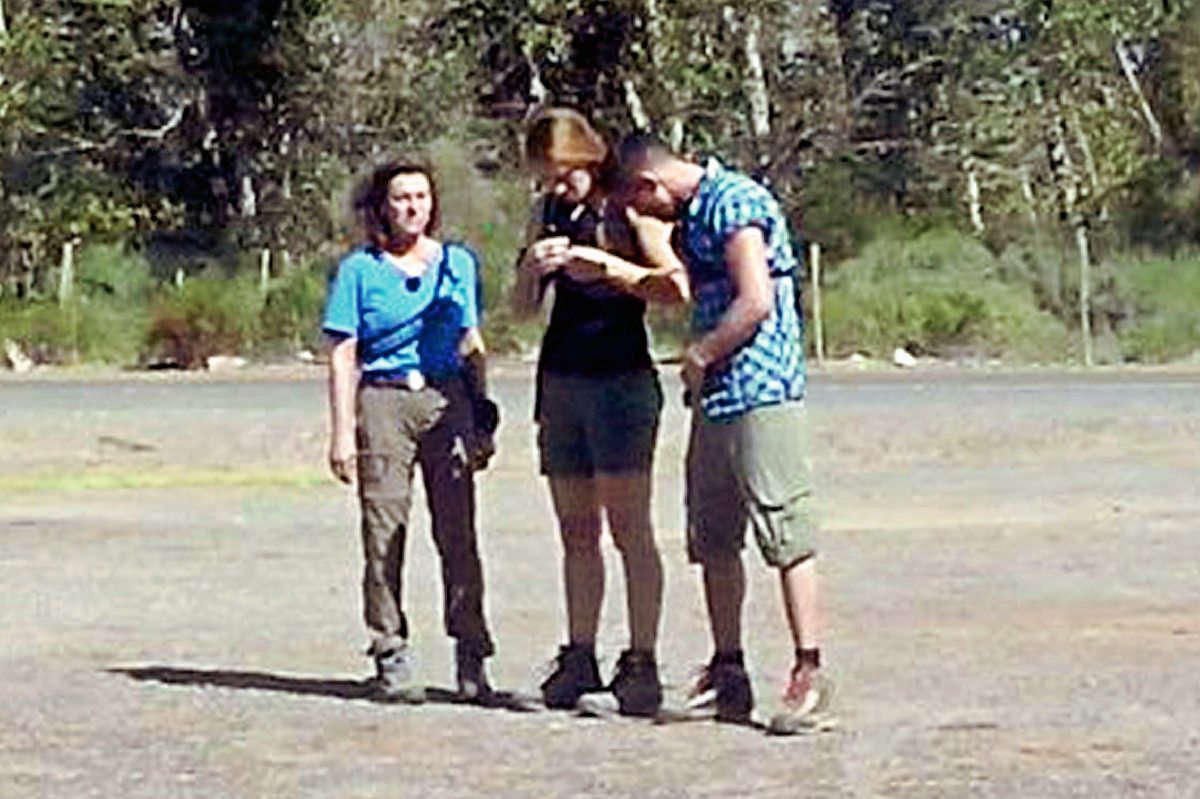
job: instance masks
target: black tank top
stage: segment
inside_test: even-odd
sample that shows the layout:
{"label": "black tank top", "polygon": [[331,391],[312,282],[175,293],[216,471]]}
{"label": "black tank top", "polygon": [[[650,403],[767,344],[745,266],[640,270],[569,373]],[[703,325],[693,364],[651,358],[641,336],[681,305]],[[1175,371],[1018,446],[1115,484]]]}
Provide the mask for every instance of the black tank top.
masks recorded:
{"label": "black tank top", "polygon": [[[599,283],[582,284],[562,274],[551,277],[555,287],[554,305],[541,347],[539,369],[541,373],[589,376],[605,376],[630,373],[650,369],[652,364],[644,319],[646,308],[645,301]],[[574,245],[598,246],[599,214],[588,204],[571,204],[550,197],[543,206],[543,236],[567,236]]]}

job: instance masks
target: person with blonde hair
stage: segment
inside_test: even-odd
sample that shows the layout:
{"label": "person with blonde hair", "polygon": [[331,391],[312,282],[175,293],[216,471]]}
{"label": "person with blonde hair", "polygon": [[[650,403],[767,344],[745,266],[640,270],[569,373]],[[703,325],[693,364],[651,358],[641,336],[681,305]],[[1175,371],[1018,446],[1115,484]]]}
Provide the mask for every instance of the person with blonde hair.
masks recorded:
{"label": "person with blonde hair", "polygon": [[622,714],[653,717],[661,707],[662,693],[655,654],[662,599],[662,568],[651,521],[652,464],[663,397],[650,353],[645,321],[646,301],[681,302],[687,299],[686,273],[667,242],[665,225],[629,214],[609,196],[614,162],[609,146],[583,115],[569,109],[550,109],[533,121],[526,135],[525,158],[545,189],[519,261],[514,303],[518,315],[532,315],[552,287],[553,303],[538,362],[535,410],[541,469],[548,481],[562,540],[568,640],[560,649],[553,672],[540,687],[547,707],[572,708],[584,694],[603,690],[595,649],[605,582],[600,540],[605,520],[622,562],[626,583],[629,642],[608,685]]}

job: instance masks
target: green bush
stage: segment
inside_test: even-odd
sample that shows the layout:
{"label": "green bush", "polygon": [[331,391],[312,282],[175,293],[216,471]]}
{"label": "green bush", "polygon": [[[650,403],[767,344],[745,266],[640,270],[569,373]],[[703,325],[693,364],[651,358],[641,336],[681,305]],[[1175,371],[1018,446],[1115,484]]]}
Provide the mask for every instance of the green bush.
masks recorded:
{"label": "green bush", "polygon": [[321,320],[329,282],[329,266],[325,260],[319,260],[273,281],[268,288],[261,314],[261,339],[258,343],[261,351],[285,351],[291,353],[304,349],[315,351],[322,347]]}
{"label": "green bush", "polygon": [[980,242],[951,230],[935,230],[905,241],[889,237],[871,242],[858,257],[839,265],[832,273],[823,297],[827,348],[834,356],[859,351],[885,358],[895,347],[904,347],[918,355],[1007,357],[1018,360],[1060,360],[1071,350],[1067,331],[1055,318],[1040,310],[1029,284],[1002,280],[1003,266]]}
{"label": "green bush", "polygon": [[105,362],[112,363],[131,363],[136,359],[145,337],[147,319],[146,304],[150,283],[149,268],[145,260],[114,243],[86,246],[79,254],[74,294],[61,305],[56,299],[44,298],[24,302],[8,301],[0,308],[0,339],[11,338],[39,363]]}
{"label": "green bush", "polygon": [[151,304],[151,318],[147,335],[148,357],[151,362],[167,363],[186,368],[202,368],[210,356],[243,354],[253,348],[260,332],[263,295],[256,280],[248,276],[231,278],[208,274],[186,281],[182,287],[165,287]]}
{"label": "green bush", "polygon": [[60,307],[56,301],[48,299],[38,299],[31,301],[7,301],[0,306],[0,341],[8,339],[13,341],[37,363],[64,363],[74,359],[75,347],[75,315],[79,304],[75,303],[68,307]]}
{"label": "green bush", "polygon": [[1200,254],[1174,258],[1133,258],[1117,262],[1114,267],[1119,293],[1130,301],[1134,312],[1121,326],[1118,336],[1120,354],[1124,360],[1157,363],[1186,357],[1200,349]]}

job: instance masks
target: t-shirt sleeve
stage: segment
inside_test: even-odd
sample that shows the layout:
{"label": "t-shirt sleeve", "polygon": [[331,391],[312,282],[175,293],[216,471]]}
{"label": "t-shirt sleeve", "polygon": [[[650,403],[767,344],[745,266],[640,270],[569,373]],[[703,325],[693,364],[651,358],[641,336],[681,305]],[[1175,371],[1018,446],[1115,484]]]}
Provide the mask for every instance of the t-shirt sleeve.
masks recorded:
{"label": "t-shirt sleeve", "polygon": [[361,272],[355,256],[351,255],[344,259],[339,266],[337,275],[332,285],[326,304],[322,327],[326,334],[341,338],[358,336],[360,319],[360,292]]}
{"label": "t-shirt sleeve", "polygon": [[770,240],[775,223],[774,202],[769,193],[756,183],[748,182],[730,189],[720,199],[713,212],[713,227],[717,232],[723,247],[737,231],[749,227],[757,227],[762,230],[765,239]]}
{"label": "t-shirt sleeve", "polygon": [[464,329],[477,328],[480,323],[479,305],[481,300],[478,290],[479,276],[478,260],[472,251],[462,246],[455,246],[454,251],[456,264],[456,300],[463,310],[462,325]]}

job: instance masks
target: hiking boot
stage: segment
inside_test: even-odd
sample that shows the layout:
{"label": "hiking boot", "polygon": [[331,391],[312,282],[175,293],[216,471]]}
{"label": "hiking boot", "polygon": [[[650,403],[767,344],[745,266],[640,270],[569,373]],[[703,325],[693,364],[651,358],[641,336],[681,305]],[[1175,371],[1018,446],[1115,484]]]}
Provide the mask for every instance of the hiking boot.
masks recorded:
{"label": "hiking boot", "polygon": [[417,679],[415,657],[411,648],[406,644],[402,644],[397,647],[383,651],[374,653],[377,674],[370,684],[373,697],[381,701],[399,702],[419,704],[425,701],[425,688]]}
{"label": "hiking boot", "polygon": [[609,688],[617,700],[620,714],[628,716],[651,717],[656,715],[662,703],[662,688],[659,680],[657,666],[653,653],[631,649],[624,652],[618,661],[616,670]]}
{"label": "hiking boot", "polygon": [[779,735],[790,735],[832,728],[833,721],[827,712],[833,696],[833,685],[818,669],[798,666],[793,669],[788,687],[783,698],[783,707],[770,721],[769,732]]}
{"label": "hiking boot", "polygon": [[487,702],[491,697],[493,692],[487,678],[484,666],[486,647],[474,641],[466,640],[458,640],[455,647],[456,675],[458,690],[457,699],[466,702]]}
{"label": "hiking boot", "polygon": [[581,696],[586,693],[603,690],[597,662],[594,651],[574,645],[562,646],[555,660],[555,669],[541,685],[541,690],[545,706],[554,709],[573,709]]}
{"label": "hiking boot", "polygon": [[751,684],[740,654],[733,656],[714,655],[690,693],[687,707],[693,713],[713,715],[718,721],[744,723],[749,722],[754,702]]}

